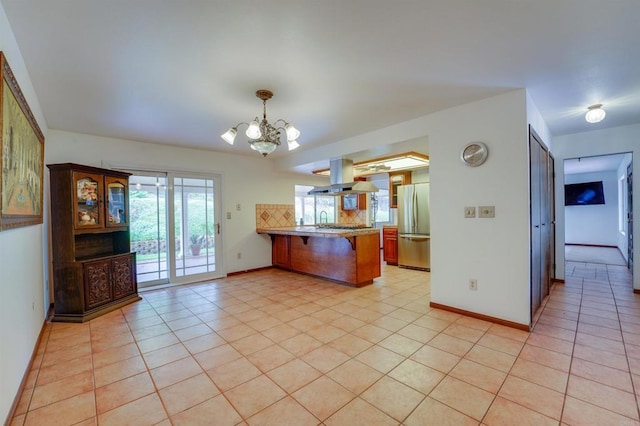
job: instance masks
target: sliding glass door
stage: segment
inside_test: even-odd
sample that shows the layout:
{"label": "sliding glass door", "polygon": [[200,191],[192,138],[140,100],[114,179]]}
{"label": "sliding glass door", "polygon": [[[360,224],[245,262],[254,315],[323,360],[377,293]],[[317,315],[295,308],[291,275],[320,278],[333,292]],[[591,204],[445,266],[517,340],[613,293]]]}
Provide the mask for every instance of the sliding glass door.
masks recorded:
{"label": "sliding glass door", "polygon": [[131,239],[132,250],[137,252],[137,278],[140,287],[172,283],[185,283],[217,278],[223,275],[221,264],[219,244],[221,240],[219,230],[220,211],[219,188],[219,176],[186,175],[181,173],[164,173],[134,172],[130,179]]}
{"label": "sliding glass door", "polygon": [[218,232],[218,215],[216,211],[215,183],[214,179],[175,176],[173,180],[173,195],[174,233],[176,241],[180,242],[179,247],[175,248],[173,262],[176,279],[197,275],[205,275],[216,272],[219,264],[216,260],[216,243]]}
{"label": "sliding glass door", "polygon": [[130,226],[131,234],[131,250],[136,252],[137,279],[139,287],[161,284],[169,283],[169,276],[167,258],[168,249],[167,210],[167,180],[166,173],[147,173],[143,174],[139,172],[129,178]]}

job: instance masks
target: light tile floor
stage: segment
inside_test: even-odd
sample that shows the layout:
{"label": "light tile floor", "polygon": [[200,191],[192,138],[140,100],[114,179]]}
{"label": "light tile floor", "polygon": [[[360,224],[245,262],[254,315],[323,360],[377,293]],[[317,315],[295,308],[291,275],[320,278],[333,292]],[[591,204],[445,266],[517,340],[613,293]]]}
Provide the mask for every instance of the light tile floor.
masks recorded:
{"label": "light tile floor", "polygon": [[48,323],[12,424],[145,425],[319,425],[466,425],[559,425],[608,425],[639,424],[638,397],[640,390],[640,295],[633,295],[626,267],[568,262],[566,284],[554,286],[532,333],[525,332],[428,307],[430,290],[429,273],[383,266],[383,276],[370,286],[358,289],[274,269],[230,277],[209,283],[143,292],[143,300],[84,324]]}

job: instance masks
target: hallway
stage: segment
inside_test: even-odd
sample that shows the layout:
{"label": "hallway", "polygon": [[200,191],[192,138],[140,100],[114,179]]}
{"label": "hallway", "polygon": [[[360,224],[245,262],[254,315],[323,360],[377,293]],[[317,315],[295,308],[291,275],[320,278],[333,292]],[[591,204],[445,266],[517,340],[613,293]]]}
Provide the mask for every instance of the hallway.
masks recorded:
{"label": "hallway", "polygon": [[638,401],[640,385],[640,295],[633,295],[630,274],[624,266],[567,262],[566,284],[554,286],[533,331],[529,333],[428,307],[430,274],[383,265],[383,274],[373,285],[357,289],[274,269],[239,275],[203,284],[142,292],[143,300],[85,324],[47,324],[38,354],[12,424],[152,425],[235,424],[345,425],[364,424],[440,425],[444,424],[535,425],[639,424]]}

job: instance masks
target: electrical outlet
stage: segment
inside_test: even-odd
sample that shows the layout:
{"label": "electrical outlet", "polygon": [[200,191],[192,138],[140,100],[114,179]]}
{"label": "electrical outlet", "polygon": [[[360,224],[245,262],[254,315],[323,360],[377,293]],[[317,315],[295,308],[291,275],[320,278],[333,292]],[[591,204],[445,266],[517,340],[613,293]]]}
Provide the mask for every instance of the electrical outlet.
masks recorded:
{"label": "electrical outlet", "polygon": [[480,206],[478,207],[479,213],[479,217],[482,218],[494,218],[495,216],[495,206]]}
{"label": "electrical outlet", "polygon": [[464,210],[464,217],[467,218],[475,218],[476,216],[476,207],[474,206],[470,206],[472,207],[465,207]]}
{"label": "electrical outlet", "polygon": [[231,212],[227,212],[226,215],[227,219],[231,219]]}
{"label": "electrical outlet", "polygon": [[478,287],[477,284],[477,280],[475,279],[470,279],[469,282],[469,290],[476,291],[477,291]]}
{"label": "electrical outlet", "polygon": [[237,255],[237,259],[241,259],[241,252],[238,252]]}
{"label": "electrical outlet", "polygon": [[236,211],[240,211],[241,209],[241,204],[237,203],[239,204],[236,204]]}

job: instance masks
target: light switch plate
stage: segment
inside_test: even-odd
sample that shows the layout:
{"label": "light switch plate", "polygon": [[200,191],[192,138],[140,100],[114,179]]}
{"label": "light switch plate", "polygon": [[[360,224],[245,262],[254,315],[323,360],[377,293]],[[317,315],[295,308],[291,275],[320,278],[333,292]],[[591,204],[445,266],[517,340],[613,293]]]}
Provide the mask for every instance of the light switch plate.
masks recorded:
{"label": "light switch plate", "polygon": [[495,216],[495,206],[478,206],[479,213],[479,217],[482,218],[494,218]]}
{"label": "light switch plate", "polygon": [[469,207],[465,207],[464,210],[464,217],[467,218],[475,218],[476,216],[476,208],[475,206],[471,206]]}

